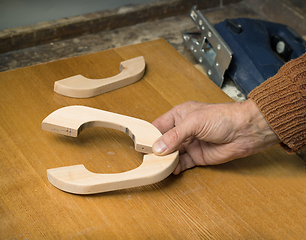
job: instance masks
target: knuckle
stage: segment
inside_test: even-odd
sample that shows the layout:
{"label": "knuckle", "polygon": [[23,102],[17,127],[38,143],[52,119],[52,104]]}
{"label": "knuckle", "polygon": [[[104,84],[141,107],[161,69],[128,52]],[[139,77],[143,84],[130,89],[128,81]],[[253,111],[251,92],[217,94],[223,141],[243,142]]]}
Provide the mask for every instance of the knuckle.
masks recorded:
{"label": "knuckle", "polygon": [[175,143],[177,143],[179,140],[179,134],[177,130],[177,128],[175,128],[171,129],[171,130],[167,132],[166,137],[165,139],[164,137],[164,142],[166,139],[166,144]]}

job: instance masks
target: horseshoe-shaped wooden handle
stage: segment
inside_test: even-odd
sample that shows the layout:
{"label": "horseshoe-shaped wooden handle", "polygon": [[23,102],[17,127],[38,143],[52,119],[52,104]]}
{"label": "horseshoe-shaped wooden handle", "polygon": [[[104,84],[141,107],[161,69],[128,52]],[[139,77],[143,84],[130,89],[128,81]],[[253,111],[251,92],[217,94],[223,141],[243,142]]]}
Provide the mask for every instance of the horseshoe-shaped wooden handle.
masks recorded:
{"label": "horseshoe-shaped wooden handle", "polygon": [[87,98],[99,95],[128,85],[136,82],[142,78],[144,74],[145,70],[145,59],[141,56],[136,58],[135,58],[121,62],[120,67],[120,73],[115,76],[103,79],[89,79],[81,75],[78,75],[63,79],[55,82],[54,87],[54,91],[59,94],[70,97],[79,98]]}
{"label": "horseshoe-shaped wooden handle", "polygon": [[155,183],[161,181],[172,173],[178,162],[178,151],[165,156],[157,156],[152,153],[152,146],[155,140],[162,135],[153,125],[146,121],[122,115],[83,106],[69,106],[57,110],[45,118],[42,123],[42,128],[49,131],[75,137],[85,128],[93,126],[107,127],[125,132],[134,140],[136,151],[152,154],[144,155],[143,162],[138,168],[126,172],[113,174],[99,174],[88,171],[83,165],[79,165],[50,169],[47,170],[48,179],[56,187],[64,191],[77,194],[90,194],[142,186]]}
{"label": "horseshoe-shaped wooden handle", "polygon": [[104,127],[119,130],[128,134],[134,141],[136,151],[144,153],[152,153],[152,146],[156,139],[160,137],[161,133],[153,125],[146,121],[126,116],[114,113],[83,106],[69,106],[67,107],[61,108],[55,111],[45,118],[42,123],[42,129],[53,132],[69,136],[76,137],[83,129],[90,127]]}

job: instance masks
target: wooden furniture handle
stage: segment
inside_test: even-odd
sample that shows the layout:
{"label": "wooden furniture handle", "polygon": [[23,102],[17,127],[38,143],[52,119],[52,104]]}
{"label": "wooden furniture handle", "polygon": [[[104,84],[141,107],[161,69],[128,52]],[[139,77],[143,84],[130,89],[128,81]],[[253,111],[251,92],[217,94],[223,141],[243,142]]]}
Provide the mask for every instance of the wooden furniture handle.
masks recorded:
{"label": "wooden furniture handle", "polygon": [[112,77],[107,78],[103,79],[90,79],[85,77],[81,75],[78,75],[63,79],[55,82],[54,87],[54,91],[59,94],[70,97],[79,98],[87,98],[99,95],[128,85],[136,82],[142,78],[144,74],[145,70],[145,62],[144,57],[140,56],[132,59],[121,62],[120,67],[120,73]]}
{"label": "wooden furniture handle", "polygon": [[126,172],[113,174],[99,174],[88,171],[83,165],[79,165],[50,169],[47,170],[48,179],[56,187],[64,191],[77,194],[90,194],[141,186],[155,183],[162,180],[172,173],[178,162],[178,151],[165,156],[157,156],[152,153],[152,145],[161,134],[153,125],[146,121],[126,116],[83,106],[69,106],[57,110],[45,118],[42,123],[42,127],[44,130],[75,137],[85,128],[93,126],[107,127],[119,130],[125,132],[134,140],[135,146],[135,150],[140,152],[152,154],[144,155],[143,162],[138,168]]}

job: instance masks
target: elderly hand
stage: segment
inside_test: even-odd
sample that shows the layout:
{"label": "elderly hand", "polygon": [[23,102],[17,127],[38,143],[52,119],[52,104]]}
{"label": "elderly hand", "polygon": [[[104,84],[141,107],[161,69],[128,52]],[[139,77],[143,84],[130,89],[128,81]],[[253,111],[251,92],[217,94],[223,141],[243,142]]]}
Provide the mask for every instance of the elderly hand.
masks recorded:
{"label": "elderly hand", "polygon": [[191,101],[182,104],[175,107],[155,120],[153,124],[164,134],[154,143],[153,148],[154,153],[158,155],[166,155],[176,150],[180,150],[180,159],[178,164],[173,173],[178,174],[182,171],[198,165],[211,165],[220,164],[238,158],[247,156],[258,152],[280,142],[279,138],[272,130],[258,109],[253,101],[250,99],[242,103],[209,104]]}

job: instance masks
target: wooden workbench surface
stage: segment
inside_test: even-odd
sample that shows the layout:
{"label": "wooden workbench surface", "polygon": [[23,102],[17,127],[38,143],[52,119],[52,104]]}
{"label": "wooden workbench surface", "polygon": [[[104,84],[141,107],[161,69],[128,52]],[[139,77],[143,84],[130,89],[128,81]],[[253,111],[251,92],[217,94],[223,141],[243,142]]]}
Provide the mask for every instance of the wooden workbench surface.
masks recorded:
{"label": "wooden workbench surface", "polygon": [[[48,182],[46,169],[79,164],[84,164],[89,171],[100,173],[110,173],[121,172],[135,168],[140,165],[143,156],[133,149],[133,141],[125,134],[115,130],[99,128],[91,128],[84,130],[76,139],[41,130],[41,121],[56,109],[71,105],[83,105],[143,119],[151,122],[159,116],[176,105],[189,100],[212,102],[227,102],[231,100],[215,85],[163,40],[157,40],[139,44],[105,51],[21,69],[0,73],[0,141],[0,239],[181,239],[303,239],[306,235],[306,164],[295,155],[288,155],[278,146],[261,153],[218,166],[199,167],[187,171],[177,176],[170,176],[161,182],[148,186],[99,194],[81,196],[62,192]],[[62,96],[53,92],[53,86],[55,81],[74,75],[81,74],[89,78],[105,78],[119,74],[119,62],[143,55],[147,65],[143,79],[132,85],[89,99],[75,99]]]}

